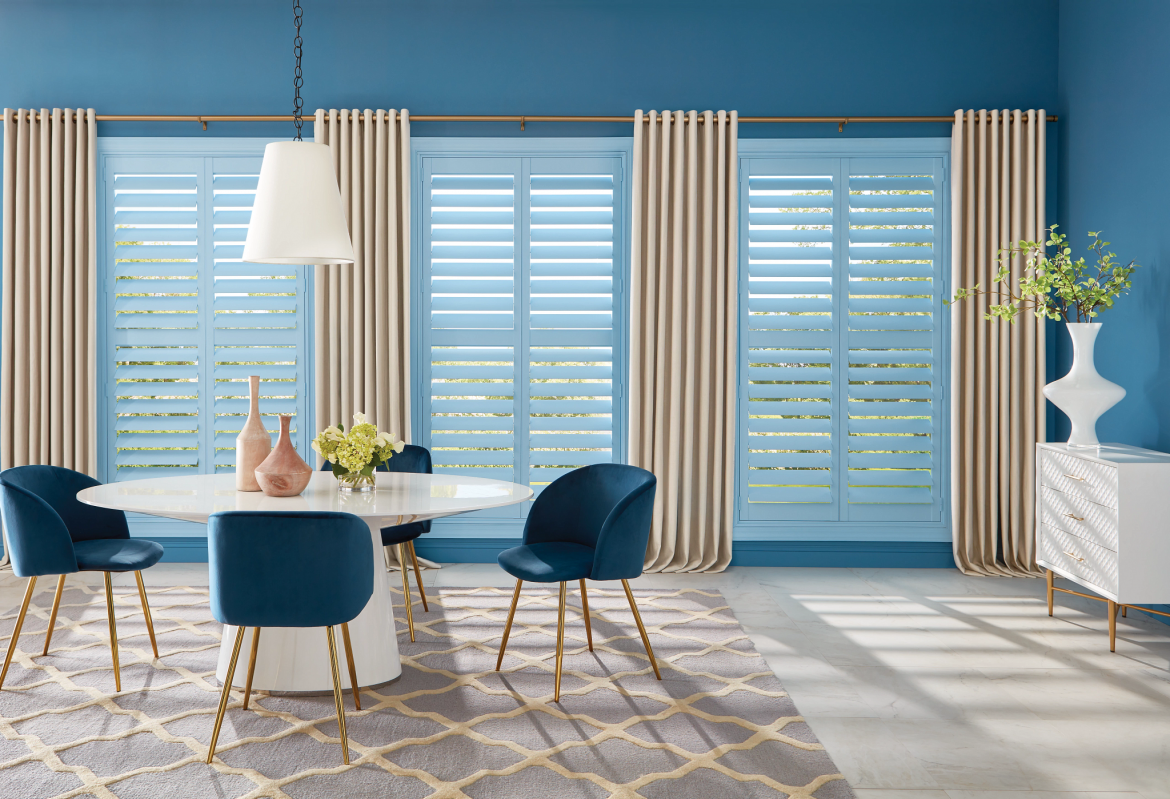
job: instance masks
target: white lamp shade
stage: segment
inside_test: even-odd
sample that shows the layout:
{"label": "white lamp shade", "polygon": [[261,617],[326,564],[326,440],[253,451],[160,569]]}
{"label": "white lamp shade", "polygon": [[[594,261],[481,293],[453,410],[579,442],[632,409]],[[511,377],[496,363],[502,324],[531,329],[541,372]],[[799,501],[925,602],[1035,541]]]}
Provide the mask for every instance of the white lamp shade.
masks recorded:
{"label": "white lamp shade", "polygon": [[355,258],[328,145],[309,142],[285,141],[270,143],[266,146],[243,254],[244,262],[290,264],[354,263]]}

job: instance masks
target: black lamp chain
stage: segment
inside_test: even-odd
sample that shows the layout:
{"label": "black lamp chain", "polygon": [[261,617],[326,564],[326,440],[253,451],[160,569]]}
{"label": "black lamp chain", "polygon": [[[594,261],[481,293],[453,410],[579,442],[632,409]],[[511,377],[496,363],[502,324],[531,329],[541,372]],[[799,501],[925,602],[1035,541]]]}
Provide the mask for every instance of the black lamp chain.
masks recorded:
{"label": "black lamp chain", "polygon": [[294,42],[295,69],[294,76],[294,125],[296,129],[295,141],[302,141],[301,131],[303,124],[302,114],[303,102],[300,93],[303,83],[301,62],[302,56],[302,39],[300,32],[302,21],[302,9],[299,0],[294,0],[293,4],[294,20],[296,31]]}

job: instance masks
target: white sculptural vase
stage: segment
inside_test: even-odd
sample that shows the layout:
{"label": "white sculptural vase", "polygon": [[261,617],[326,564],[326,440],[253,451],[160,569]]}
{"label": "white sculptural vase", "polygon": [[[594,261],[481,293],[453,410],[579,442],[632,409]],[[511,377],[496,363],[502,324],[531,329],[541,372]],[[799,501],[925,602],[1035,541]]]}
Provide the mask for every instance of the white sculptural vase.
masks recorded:
{"label": "white sculptural vase", "polygon": [[1073,342],[1074,354],[1072,368],[1066,376],[1045,386],[1043,390],[1044,395],[1069,417],[1072,426],[1068,444],[1070,448],[1091,448],[1099,445],[1095,427],[1098,418],[1125,397],[1127,390],[1101,376],[1096,370],[1094,362],[1094,344],[1101,327],[1100,323],[1070,323],[1066,325]]}

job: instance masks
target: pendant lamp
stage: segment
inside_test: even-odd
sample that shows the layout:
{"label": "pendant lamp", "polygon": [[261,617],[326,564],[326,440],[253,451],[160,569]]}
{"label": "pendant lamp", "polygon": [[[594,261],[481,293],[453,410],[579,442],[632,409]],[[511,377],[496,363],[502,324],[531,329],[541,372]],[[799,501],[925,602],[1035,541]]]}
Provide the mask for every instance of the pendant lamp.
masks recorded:
{"label": "pendant lamp", "polygon": [[329,148],[323,144],[304,142],[301,136],[303,102],[299,94],[303,81],[301,67],[302,41],[300,33],[302,11],[298,0],[294,0],[295,39],[294,118],[297,134],[293,141],[275,142],[266,145],[243,254],[243,261],[256,263],[303,264],[353,263],[355,258]]}

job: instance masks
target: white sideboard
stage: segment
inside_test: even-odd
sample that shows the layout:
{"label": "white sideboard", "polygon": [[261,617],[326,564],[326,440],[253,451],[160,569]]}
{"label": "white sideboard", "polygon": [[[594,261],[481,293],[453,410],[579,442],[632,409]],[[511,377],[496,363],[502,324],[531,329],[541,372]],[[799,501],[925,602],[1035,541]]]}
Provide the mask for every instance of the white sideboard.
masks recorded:
{"label": "white sideboard", "polygon": [[[1131,606],[1170,603],[1170,454],[1125,445],[1105,444],[1089,449],[1070,448],[1064,443],[1038,443],[1036,451],[1036,511],[1037,563],[1048,570],[1048,612],[1052,616],[1054,592],[1072,593],[1108,602],[1111,651],[1115,651],[1117,610]],[[1096,596],[1055,586],[1054,575],[1066,578],[1093,592]]]}

